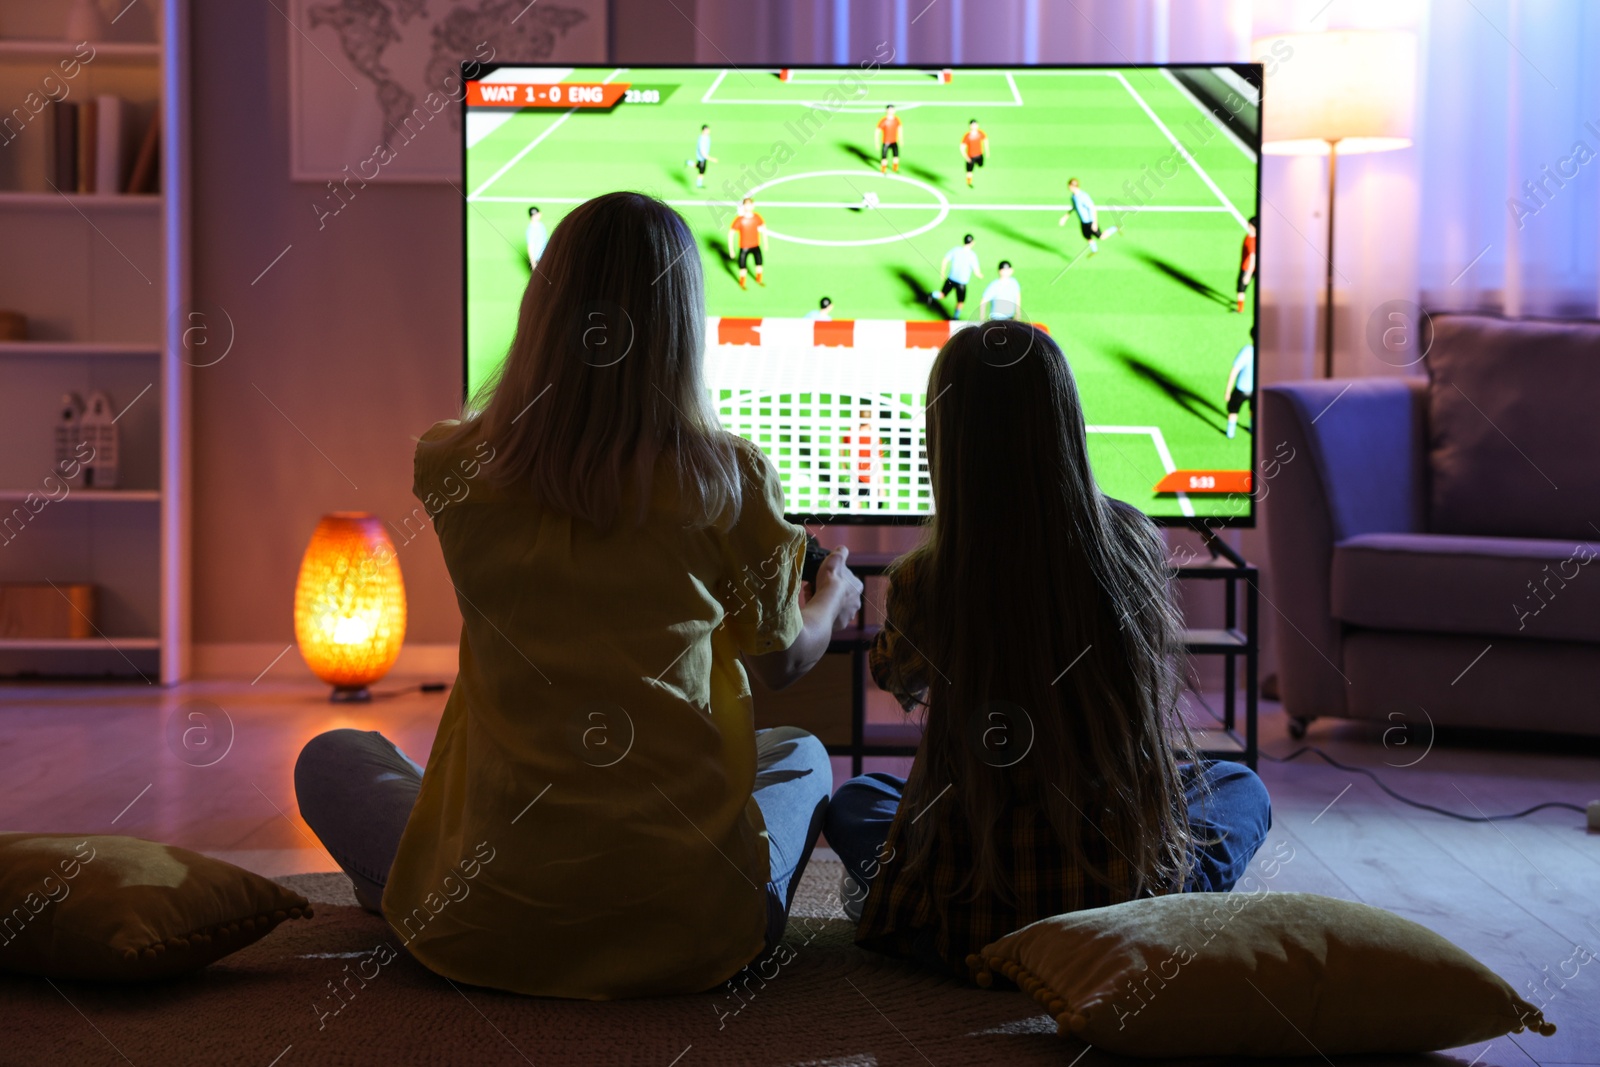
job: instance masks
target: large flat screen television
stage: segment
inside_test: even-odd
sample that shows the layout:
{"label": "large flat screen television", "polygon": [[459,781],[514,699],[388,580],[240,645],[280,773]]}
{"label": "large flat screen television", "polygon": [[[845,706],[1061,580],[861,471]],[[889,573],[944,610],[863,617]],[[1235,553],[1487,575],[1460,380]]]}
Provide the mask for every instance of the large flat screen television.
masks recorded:
{"label": "large flat screen television", "polygon": [[[1083,396],[1092,466],[1103,489],[1165,523],[1252,524],[1256,292],[1254,219],[1259,201],[1261,70],[1256,65],[914,69],[870,63],[832,68],[466,66],[464,105],[465,387],[470,396],[503,361],[541,239],[576,205],[600,193],[627,188],[662,197],[697,231],[706,282],[706,382],[724,426],[764,448],[784,482],[790,516],[832,522],[914,522],[933,509],[923,441],[927,375],[940,343],[984,314],[1020,317],[1046,330],[1063,348]],[[745,197],[757,218],[739,221]]]}

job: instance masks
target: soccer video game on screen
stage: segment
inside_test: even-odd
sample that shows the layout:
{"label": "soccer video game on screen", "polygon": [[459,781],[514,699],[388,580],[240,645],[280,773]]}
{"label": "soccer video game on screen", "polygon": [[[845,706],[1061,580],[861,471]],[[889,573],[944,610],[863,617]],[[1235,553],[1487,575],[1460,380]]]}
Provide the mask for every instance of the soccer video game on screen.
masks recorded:
{"label": "soccer video game on screen", "polygon": [[465,102],[466,388],[473,393],[502,362],[516,327],[518,304],[550,232],[574,206],[600,193],[627,188],[659,196],[680,212],[698,236],[706,289],[706,382],[724,427],[761,445],[781,475],[790,514],[848,521],[911,521],[932,510],[924,444],[927,375],[938,348],[952,333],[993,317],[1017,317],[1048,331],[1066,353],[1085,405],[1091,461],[1102,489],[1162,520],[1251,520],[1260,77],[1258,67],[1104,67],[922,70],[871,63],[824,69],[482,67],[469,73]]}

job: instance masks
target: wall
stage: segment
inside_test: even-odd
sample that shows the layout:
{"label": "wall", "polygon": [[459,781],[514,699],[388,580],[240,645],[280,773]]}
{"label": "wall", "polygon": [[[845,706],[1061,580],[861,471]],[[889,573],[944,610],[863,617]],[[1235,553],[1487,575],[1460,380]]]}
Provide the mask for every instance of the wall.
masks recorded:
{"label": "wall", "polygon": [[[321,229],[311,206],[325,187],[288,181],[287,21],[272,4],[195,4],[193,9],[194,298],[217,336],[231,318],[234,344],[223,361],[193,374],[193,606],[197,664],[256,673],[292,639],[293,588],[301,553],[321,513],[358,508],[397,522],[410,511],[412,437],[455,411],[461,387],[459,197],[446,185],[369,185]],[[454,643],[460,618],[432,534],[398,549],[410,599],[409,641]],[[422,136],[451,136],[443,125],[426,128]],[[293,654],[273,669],[295,667]]]}
{"label": "wall", "polygon": [[[319,220],[312,207],[327,189],[288,178],[288,21],[273,5],[193,5],[194,306],[206,314],[214,344],[232,327],[233,346],[221,363],[194,371],[193,448],[194,545],[193,602],[197,672],[257,676],[293,641],[293,589],[302,551],[319,516],[333,510],[369,510],[398,526],[417,505],[410,492],[413,437],[458,409],[461,385],[460,196],[447,184],[368,184],[337,216]],[[409,598],[408,649],[400,667],[441,673],[453,665],[461,617],[431,529],[409,543],[396,540]],[[613,0],[612,44],[621,60],[692,61],[696,29],[679,10],[658,0]],[[272,666],[273,677],[305,670],[293,652]],[[454,136],[442,123],[421,136]]]}

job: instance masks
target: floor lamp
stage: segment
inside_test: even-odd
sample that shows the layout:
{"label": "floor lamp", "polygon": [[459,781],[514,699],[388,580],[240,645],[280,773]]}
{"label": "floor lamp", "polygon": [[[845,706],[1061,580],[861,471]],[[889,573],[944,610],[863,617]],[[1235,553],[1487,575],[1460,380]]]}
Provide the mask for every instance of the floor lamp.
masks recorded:
{"label": "floor lamp", "polygon": [[1322,375],[1330,379],[1333,374],[1334,328],[1334,214],[1338,157],[1407,147],[1412,143],[1417,51],[1415,35],[1404,31],[1357,30],[1291,34],[1261,38],[1252,45],[1252,57],[1264,67],[1262,152],[1269,155],[1326,154],[1328,196]]}

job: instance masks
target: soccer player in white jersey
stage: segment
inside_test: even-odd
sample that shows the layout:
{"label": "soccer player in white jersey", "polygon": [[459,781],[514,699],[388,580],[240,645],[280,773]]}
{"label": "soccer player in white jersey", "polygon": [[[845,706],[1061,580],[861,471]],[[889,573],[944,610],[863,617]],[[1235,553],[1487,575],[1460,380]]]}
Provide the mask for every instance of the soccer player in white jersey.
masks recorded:
{"label": "soccer player in white jersey", "polygon": [[1098,211],[1092,199],[1080,186],[1078,178],[1069,178],[1068,187],[1071,197],[1071,210],[1058,219],[1058,226],[1064,226],[1069,218],[1075,214],[1079,220],[1081,233],[1088,242],[1088,250],[1091,255],[1098,253],[1098,240],[1108,238],[1117,232],[1118,227],[1114,226],[1102,233],[1098,221]]}
{"label": "soccer player in white jersey", "polygon": [[1254,347],[1255,331],[1252,327],[1251,341],[1240,349],[1233,361],[1225,390],[1226,396],[1227,423],[1226,436],[1231,439],[1235,434],[1241,407],[1248,401],[1253,405]]}
{"label": "soccer player in white jersey", "polygon": [[531,267],[536,267],[548,242],[548,236],[539,207],[531,206],[528,209],[528,221],[525,231],[526,248]]}
{"label": "soccer player in white jersey", "polygon": [[968,233],[963,237],[963,244],[952,248],[943,258],[940,269],[944,279],[942,289],[936,296],[931,293],[927,297],[930,304],[939,307],[943,298],[954,291],[956,295],[955,319],[960,320],[968,286],[974,277],[980,279],[984,277],[979,266],[979,262],[974,250],[975,235]]}
{"label": "soccer player in white jersey", "polygon": [[1005,259],[998,263],[998,277],[985,288],[980,303],[980,316],[986,319],[1012,319],[1021,315],[1021,292],[1019,282],[1014,278],[1012,264]]}
{"label": "soccer player in white jersey", "polygon": [[697,172],[696,188],[704,188],[706,171],[709,162],[717,162],[717,158],[711,155],[711,137],[709,125],[702,125],[696,142],[695,157],[684,162],[686,166],[695,168]]}
{"label": "soccer player in white jersey", "polygon": [[820,301],[818,308],[807,313],[806,318],[811,321],[832,321],[831,310],[833,303],[829,297],[823,296]]}

